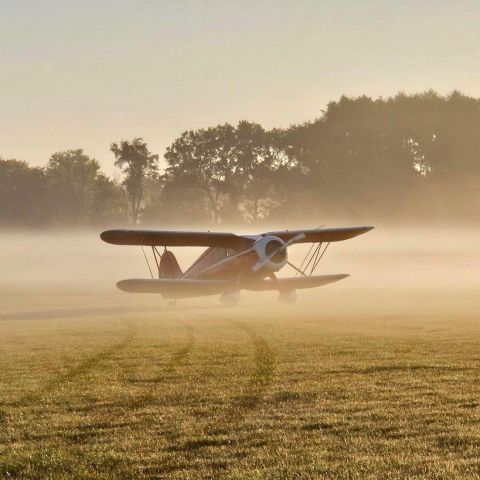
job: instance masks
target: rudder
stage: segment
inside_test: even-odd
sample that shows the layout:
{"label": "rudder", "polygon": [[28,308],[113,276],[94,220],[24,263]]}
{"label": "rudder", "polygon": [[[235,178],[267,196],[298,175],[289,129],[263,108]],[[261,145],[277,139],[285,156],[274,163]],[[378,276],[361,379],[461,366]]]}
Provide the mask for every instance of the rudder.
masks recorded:
{"label": "rudder", "polygon": [[160,260],[159,271],[159,278],[170,278],[175,279],[180,278],[183,274],[181,269],[175,256],[172,251],[165,250],[162,255]]}

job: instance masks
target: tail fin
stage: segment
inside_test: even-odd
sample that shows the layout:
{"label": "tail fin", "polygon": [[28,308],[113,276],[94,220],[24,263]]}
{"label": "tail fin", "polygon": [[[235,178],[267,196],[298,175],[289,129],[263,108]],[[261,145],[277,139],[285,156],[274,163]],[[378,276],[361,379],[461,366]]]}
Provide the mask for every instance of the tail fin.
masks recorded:
{"label": "tail fin", "polygon": [[166,250],[161,257],[159,269],[159,278],[168,278],[175,279],[180,278],[183,274],[174,254],[170,251]]}

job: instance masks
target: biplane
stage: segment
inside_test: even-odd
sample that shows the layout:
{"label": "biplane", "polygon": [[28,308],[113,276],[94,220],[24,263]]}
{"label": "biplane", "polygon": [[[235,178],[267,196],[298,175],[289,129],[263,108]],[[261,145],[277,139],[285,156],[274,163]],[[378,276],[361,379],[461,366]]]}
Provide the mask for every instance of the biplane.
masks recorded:
{"label": "biplane", "polygon": [[[220,302],[227,304],[237,304],[240,290],[263,291],[273,290],[279,292],[279,300],[288,303],[296,301],[296,290],[318,287],[347,278],[349,274],[314,275],[315,270],[326,252],[331,242],[343,241],[365,233],[375,227],[359,226],[357,227],[325,228],[285,231],[275,231],[254,235],[238,235],[231,233],[141,230],[129,230],[125,229],[109,230],[101,233],[101,240],[116,245],[132,245],[141,246],[151,277],[147,279],[129,279],[118,281],[117,286],[120,290],[137,293],[157,293],[170,300],[211,295],[220,295]],[[182,271],[173,252],[167,247],[206,247],[206,249],[186,271]],[[294,265],[288,258],[288,247],[300,243],[311,243],[310,249],[300,265]],[[295,272],[295,276],[287,278],[277,277],[277,273],[288,264]],[[145,252],[145,247],[150,247],[155,264],[155,277]]]}

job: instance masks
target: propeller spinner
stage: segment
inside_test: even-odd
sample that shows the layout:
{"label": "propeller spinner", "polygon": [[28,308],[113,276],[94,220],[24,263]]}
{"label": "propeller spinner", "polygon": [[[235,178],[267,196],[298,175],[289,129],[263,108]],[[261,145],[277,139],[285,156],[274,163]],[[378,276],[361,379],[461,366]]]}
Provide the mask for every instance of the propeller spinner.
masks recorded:
{"label": "propeller spinner", "polygon": [[302,233],[297,235],[296,235],[286,242],[277,237],[271,236],[267,236],[260,239],[255,243],[253,247],[257,252],[259,256],[259,260],[253,267],[253,272],[257,272],[263,268],[266,268],[273,272],[279,271],[287,263],[287,247],[296,242],[302,240],[306,235]]}

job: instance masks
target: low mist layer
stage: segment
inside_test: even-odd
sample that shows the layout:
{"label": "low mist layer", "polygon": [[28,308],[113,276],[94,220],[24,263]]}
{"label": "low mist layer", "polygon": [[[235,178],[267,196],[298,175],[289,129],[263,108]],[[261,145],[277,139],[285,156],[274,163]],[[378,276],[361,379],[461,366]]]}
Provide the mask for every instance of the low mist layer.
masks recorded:
{"label": "low mist layer", "polygon": [[[406,227],[389,228],[380,226],[367,234],[347,241],[332,244],[316,270],[316,274],[350,273],[350,277],[338,283],[317,289],[300,291],[298,301],[292,308],[330,312],[395,312],[404,310],[425,312],[441,310],[479,312],[478,287],[480,283],[480,231],[476,229],[417,229]],[[102,243],[97,230],[66,232],[3,233],[0,238],[0,262],[2,266],[0,281],[0,300],[4,312],[44,308],[50,298],[70,308],[85,307],[98,296],[103,306],[166,309],[166,301],[159,296],[127,294],[116,290],[115,282],[127,278],[149,278],[150,274],[140,247],[115,246]],[[241,305],[277,306],[277,294],[273,292],[258,293],[242,292]],[[201,254],[203,248],[173,248],[183,271]],[[180,301],[177,306],[193,308],[218,305],[218,297]],[[297,245],[289,249],[289,259],[295,264],[300,264],[308,249],[308,245]],[[281,276],[294,276],[296,271],[287,266],[281,271]],[[69,295],[61,301],[61,295]],[[90,298],[85,305],[85,297]],[[279,308],[287,308],[279,303]]]}

